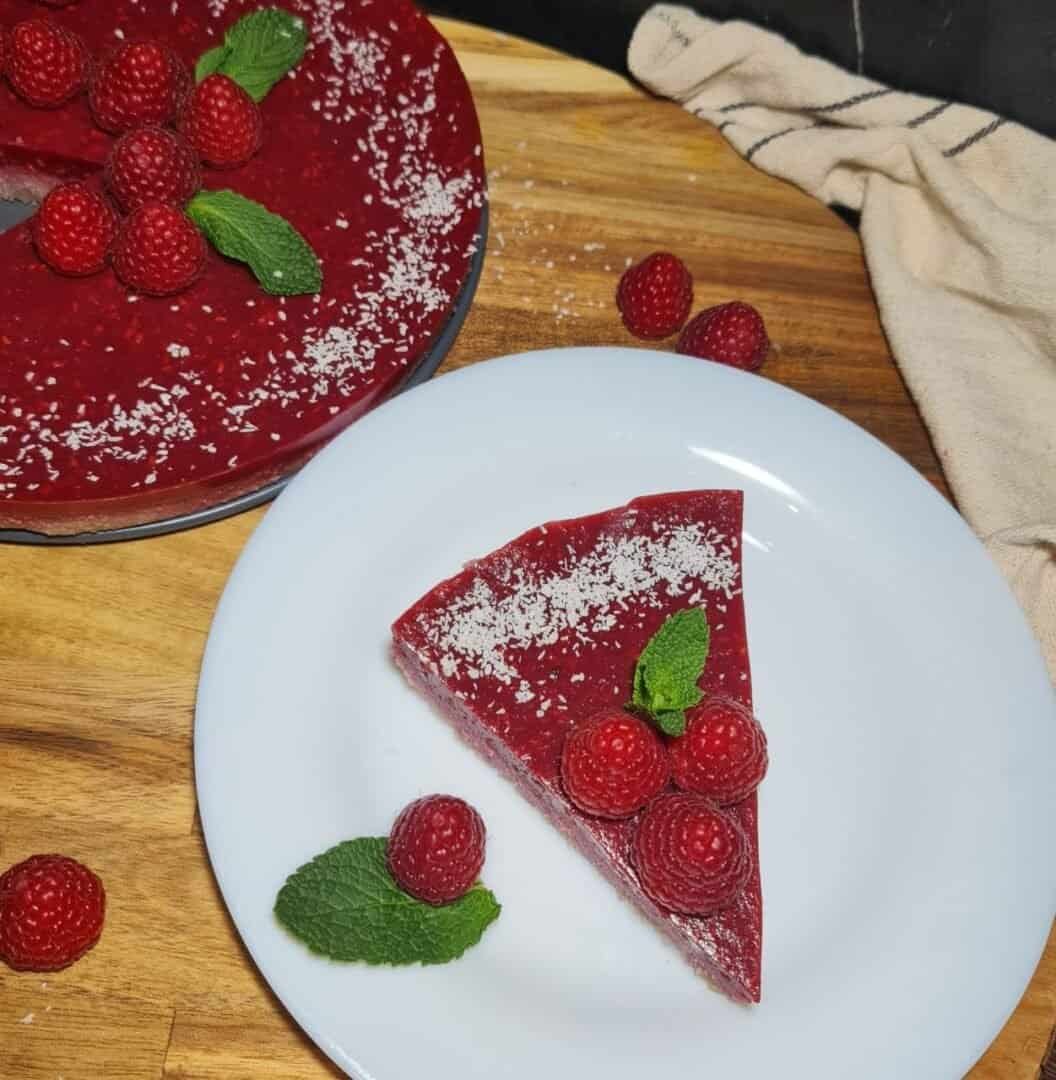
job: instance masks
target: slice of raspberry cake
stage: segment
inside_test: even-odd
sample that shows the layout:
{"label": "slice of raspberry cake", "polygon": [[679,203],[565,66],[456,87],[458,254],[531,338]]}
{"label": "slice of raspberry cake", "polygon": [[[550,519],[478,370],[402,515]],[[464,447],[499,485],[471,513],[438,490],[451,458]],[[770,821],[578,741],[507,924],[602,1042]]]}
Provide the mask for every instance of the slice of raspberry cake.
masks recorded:
{"label": "slice of raspberry cake", "polygon": [[[751,870],[740,872],[739,892],[724,907],[706,914],[685,914],[654,900],[640,881],[634,841],[644,812],[615,819],[584,812],[569,798],[562,780],[562,754],[568,732],[589,718],[630,702],[639,655],[671,616],[695,607],[703,611],[710,629],[710,651],[698,684],[706,703],[724,700],[751,709],[751,684],[741,587],[741,491],[695,491],[642,497],[618,509],[538,526],[436,586],[394,622],[394,660],[412,684],[434,701],[462,736],[507,776],[686,957],[693,966],[736,1001],[759,1001],[762,927],[755,791],[723,810],[741,827]],[[702,796],[657,794],[665,807]]]}

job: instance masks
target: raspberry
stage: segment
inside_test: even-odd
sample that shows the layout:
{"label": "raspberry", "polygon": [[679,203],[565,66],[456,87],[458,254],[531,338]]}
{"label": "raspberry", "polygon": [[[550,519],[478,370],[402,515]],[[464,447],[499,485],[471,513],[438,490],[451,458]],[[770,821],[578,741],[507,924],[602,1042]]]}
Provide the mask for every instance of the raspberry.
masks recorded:
{"label": "raspberry", "polygon": [[109,250],[118,229],[117,216],[106,200],[82,181],[73,181],[57,186],[45,197],[31,222],[31,232],[39,257],[54,270],[72,276],[87,276],[100,271],[105,267]]}
{"label": "raspberry", "polygon": [[124,284],[137,293],[156,296],[169,295],[186,289],[198,278],[205,266],[207,251],[204,239],[189,217],[179,209],[160,202],[146,202],[127,218],[113,248],[112,261],[115,272]]}
{"label": "raspberry", "polygon": [[118,134],[144,124],[162,125],[174,119],[189,89],[191,77],[186,65],[168,46],[155,42],[126,42],[108,54],[98,66],[89,83],[89,103],[96,123],[104,130]]}
{"label": "raspberry", "polygon": [[565,741],[561,761],[561,772],[565,790],[572,802],[582,811],[596,816],[615,819],[629,816],[644,806],[667,785],[670,769],[665,749],[653,728],[640,718],[615,708],[602,710],[571,729]]}
{"label": "raspberry", "polygon": [[79,36],[46,18],[21,21],[10,30],[4,49],[4,69],[12,89],[28,104],[39,107],[57,107],[81,92],[85,88],[89,67],[89,53]]}
{"label": "raspberry", "polygon": [[743,890],[751,874],[752,864],[748,841],[740,825],[734,817],[702,796],[689,793],[670,793],[658,797],[644,810],[633,841],[632,856],[644,891],[659,905],[677,912],[694,915],[708,914],[729,905]]}
{"label": "raspberry", "polygon": [[757,370],[762,364],[769,350],[770,344],[762,318],[756,309],[745,303],[734,301],[702,311],[687,324],[677,342],[677,352],[712,360],[748,371]]}
{"label": "raspberry", "polygon": [[219,168],[231,168],[245,163],[259,150],[262,140],[262,118],[258,106],[240,85],[225,75],[214,73],[198,84],[188,101],[179,121],[180,130],[206,163]]}
{"label": "raspberry", "polygon": [[170,131],[155,127],[143,127],[128,132],[117,140],[107,160],[104,176],[107,186],[120,206],[126,211],[132,211],[151,199],[182,207],[199,190],[201,177],[198,157],[184,139]]}
{"label": "raspberry", "polygon": [[666,337],[678,331],[687,318],[692,304],[693,282],[690,273],[680,259],[668,252],[656,252],[625,271],[620,280],[617,291],[617,303],[627,329],[639,338],[653,339]]}
{"label": "raspberry", "polygon": [[750,710],[735,700],[716,696],[707,699],[688,714],[685,734],[670,745],[670,756],[673,776],[677,787],[706,796],[720,805],[727,805],[739,801],[755,790],[765,775],[768,764],[767,741],[763,730]]}
{"label": "raspberry", "polygon": [[441,905],[456,900],[467,892],[476,881],[484,861],[486,833],[484,823],[476,810],[461,799],[448,795],[437,794],[423,797],[409,804],[398,816],[390,833],[387,850],[387,860],[390,871],[399,886],[414,897],[433,905]]}
{"label": "raspberry", "polygon": [[105,913],[105,891],[99,878],[85,866],[65,856],[46,854],[33,856],[6,871],[0,878],[0,957],[14,970],[44,972],[60,970],[76,961],[94,946],[101,936]]}

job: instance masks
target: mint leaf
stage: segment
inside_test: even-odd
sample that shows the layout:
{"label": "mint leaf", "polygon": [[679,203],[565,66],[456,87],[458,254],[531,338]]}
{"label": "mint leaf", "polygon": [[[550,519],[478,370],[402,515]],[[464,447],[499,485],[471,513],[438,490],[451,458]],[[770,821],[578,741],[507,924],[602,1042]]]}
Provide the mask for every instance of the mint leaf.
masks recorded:
{"label": "mint leaf", "polygon": [[279,890],[274,911],[280,923],[311,950],[335,960],[395,965],[444,963],[456,959],[477,942],[502,909],[492,893],[478,883],[465,896],[446,906],[431,906],[401,891],[388,871],[385,856],[387,841],[384,837],[363,837],[338,844],[298,869]]}
{"label": "mint leaf", "polygon": [[247,263],[265,291],[277,295],[316,294],[322,287],[322,273],[318,258],[308,243],[285,219],[268,211],[265,207],[230,190],[212,191],[203,190],[194,197],[187,208],[187,213],[216,249],[228,257]]}
{"label": "mint leaf", "polygon": [[647,709],[648,694],[646,689],[644,676],[645,666],[640,657],[635,669],[633,680],[632,703],[636,708]]}
{"label": "mint leaf", "polygon": [[225,35],[222,58],[215,56],[216,48],[204,54],[195,68],[198,82],[213,72],[220,72],[238,82],[255,101],[260,102],[278,81],[298,64],[302,58],[307,44],[308,34],[304,20],[280,8],[263,8],[246,15],[231,27]]}
{"label": "mint leaf", "polygon": [[229,47],[225,45],[220,45],[203,53],[196,64],[195,73],[195,82],[201,82],[209,75],[216,72],[230,53]]}
{"label": "mint leaf", "polygon": [[681,737],[686,731],[686,721],[685,712],[681,710],[662,710],[654,714],[653,718],[657,726],[664,734],[674,737]]}
{"label": "mint leaf", "polygon": [[705,613],[695,606],[676,613],[667,619],[646,645],[639,657],[633,677],[632,707],[650,714],[661,730],[670,735],[681,735],[685,729],[684,711],[698,703],[702,697],[698,684],[709,652],[710,632]]}

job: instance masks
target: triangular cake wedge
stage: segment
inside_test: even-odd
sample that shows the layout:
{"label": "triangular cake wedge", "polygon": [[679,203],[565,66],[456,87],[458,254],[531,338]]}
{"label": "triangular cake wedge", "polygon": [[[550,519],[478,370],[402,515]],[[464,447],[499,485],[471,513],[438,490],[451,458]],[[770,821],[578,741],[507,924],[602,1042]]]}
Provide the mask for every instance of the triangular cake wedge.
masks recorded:
{"label": "triangular cake wedge", "polygon": [[709,916],[683,916],[658,906],[641,890],[629,853],[635,819],[611,821],[586,816],[566,799],[560,780],[560,753],[568,727],[603,706],[629,702],[636,659],[667,616],[692,605],[703,607],[711,628],[711,650],[700,685],[705,692],[726,693],[751,707],[751,684],[741,586],[742,492],[715,489],[645,496],[617,509],[538,526],[440,584],[407,610],[393,625],[394,659],[411,683],[433,701],[464,738],[498,768],[586,855],[614,886],[679,947],[692,966],[736,1001],[758,1002],[761,984],[762,915],[755,794],[733,807],[749,839],[753,866],[748,886],[732,906]]}

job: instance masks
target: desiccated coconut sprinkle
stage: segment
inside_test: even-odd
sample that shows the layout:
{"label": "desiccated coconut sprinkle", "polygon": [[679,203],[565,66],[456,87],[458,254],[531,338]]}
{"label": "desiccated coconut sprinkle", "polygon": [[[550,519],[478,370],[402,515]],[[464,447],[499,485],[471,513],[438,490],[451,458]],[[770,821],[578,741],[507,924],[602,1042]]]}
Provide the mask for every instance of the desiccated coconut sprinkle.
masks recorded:
{"label": "desiccated coconut sprinkle", "polygon": [[564,639],[583,644],[616,626],[618,613],[632,606],[661,607],[661,597],[687,596],[687,603],[698,603],[706,590],[732,597],[738,588],[738,569],[732,553],[733,543],[713,529],[694,524],[675,525],[661,536],[603,536],[587,554],[567,557],[557,572],[540,577],[516,563],[508,568],[508,592],[500,597],[486,579],[476,575],[468,589],[441,609],[419,615],[419,625],[435,652],[446,677],[462,671],[472,679],[491,677],[508,686],[518,680],[518,701],[525,702],[533,696],[510,657],[511,651],[549,647]]}

